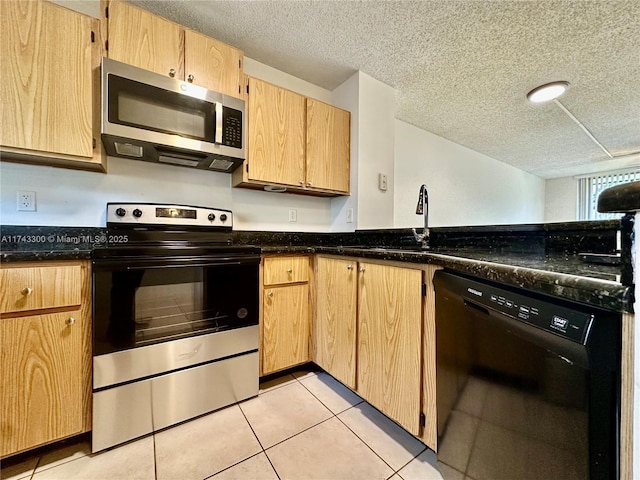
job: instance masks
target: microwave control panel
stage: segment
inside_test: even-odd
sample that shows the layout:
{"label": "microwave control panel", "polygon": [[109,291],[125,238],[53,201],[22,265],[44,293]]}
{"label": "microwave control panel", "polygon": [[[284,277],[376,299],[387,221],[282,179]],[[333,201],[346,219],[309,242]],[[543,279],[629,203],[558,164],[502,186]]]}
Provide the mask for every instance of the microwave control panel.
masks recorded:
{"label": "microwave control panel", "polygon": [[223,128],[222,143],[223,145],[235,148],[242,148],[242,112],[238,110],[227,107],[224,107],[223,112]]}

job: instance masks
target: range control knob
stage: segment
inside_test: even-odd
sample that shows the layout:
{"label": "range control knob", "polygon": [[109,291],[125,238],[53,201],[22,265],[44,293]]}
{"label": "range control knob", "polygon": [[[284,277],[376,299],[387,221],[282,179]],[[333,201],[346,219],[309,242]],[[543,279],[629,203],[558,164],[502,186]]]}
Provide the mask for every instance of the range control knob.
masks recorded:
{"label": "range control knob", "polygon": [[139,209],[134,209],[133,212],[132,211],[134,217],[139,218],[142,216],[143,212]]}
{"label": "range control knob", "polygon": [[126,214],[126,210],[123,208],[118,208],[115,213],[119,217],[124,217]]}
{"label": "range control knob", "polygon": [[223,213],[223,214],[220,215],[220,220],[223,222],[227,220],[227,215]]}
{"label": "range control knob", "polygon": [[215,214],[211,213],[207,217],[209,221],[214,221],[215,219]]}

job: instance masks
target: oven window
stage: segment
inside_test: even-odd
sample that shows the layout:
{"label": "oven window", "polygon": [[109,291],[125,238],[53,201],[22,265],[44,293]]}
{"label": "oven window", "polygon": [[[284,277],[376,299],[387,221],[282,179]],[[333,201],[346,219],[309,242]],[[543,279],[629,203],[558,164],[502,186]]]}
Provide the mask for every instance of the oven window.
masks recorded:
{"label": "oven window", "polygon": [[185,337],[216,332],[258,324],[258,265],[222,265],[202,267],[166,267],[129,270],[125,269],[103,271],[97,268],[94,272],[94,345],[95,355],[133,348]]}

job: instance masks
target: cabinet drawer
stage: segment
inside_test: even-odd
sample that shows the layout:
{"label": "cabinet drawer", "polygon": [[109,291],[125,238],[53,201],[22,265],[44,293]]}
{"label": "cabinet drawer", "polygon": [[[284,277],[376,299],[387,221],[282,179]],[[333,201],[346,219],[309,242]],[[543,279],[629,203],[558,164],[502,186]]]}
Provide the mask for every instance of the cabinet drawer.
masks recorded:
{"label": "cabinet drawer", "polygon": [[273,257],[265,258],[264,262],[263,281],[264,285],[286,284],[288,283],[305,282],[309,280],[309,258],[306,256],[285,256],[281,257]]}
{"label": "cabinet drawer", "polygon": [[0,284],[2,288],[0,292],[0,313],[4,313],[80,305],[81,301],[82,270],[80,265],[60,266],[22,267],[0,269]]}

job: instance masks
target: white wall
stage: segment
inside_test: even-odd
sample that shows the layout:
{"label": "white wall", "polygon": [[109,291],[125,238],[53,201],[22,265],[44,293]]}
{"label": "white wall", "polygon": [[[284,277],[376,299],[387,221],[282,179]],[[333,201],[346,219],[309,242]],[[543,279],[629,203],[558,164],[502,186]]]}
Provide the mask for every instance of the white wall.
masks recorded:
{"label": "white wall", "polygon": [[[394,129],[396,105],[394,89],[359,71],[359,103],[358,158],[358,190],[357,229],[389,228],[393,225],[394,207],[394,192],[396,185],[394,178]],[[378,173],[387,174],[388,190],[384,192],[378,189]]]}
{"label": "white wall", "polygon": [[[342,232],[355,231],[358,217],[358,181],[359,167],[357,159],[359,158],[359,126],[360,122],[359,107],[359,98],[360,72],[357,72],[332,92],[332,101],[333,105],[351,112],[350,153],[351,157],[350,172],[350,196],[335,197],[331,201],[331,232]],[[347,223],[347,213],[350,208],[353,214],[352,223]]]}
{"label": "white wall", "polygon": [[545,183],[543,179],[403,122],[395,120],[395,201],[394,224],[396,228],[423,226],[423,217],[415,214],[420,184],[426,184],[429,192],[429,226],[483,225],[491,224],[536,223],[544,221]]}
{"label": "white wall", "polygon": [[545,211],[544,222],[560,222],[573,221],[577,220],[577,202],[578,196],[577,187],[578,189],[577,180],[573,176],[568,177],[564,177],[545,180]]}

